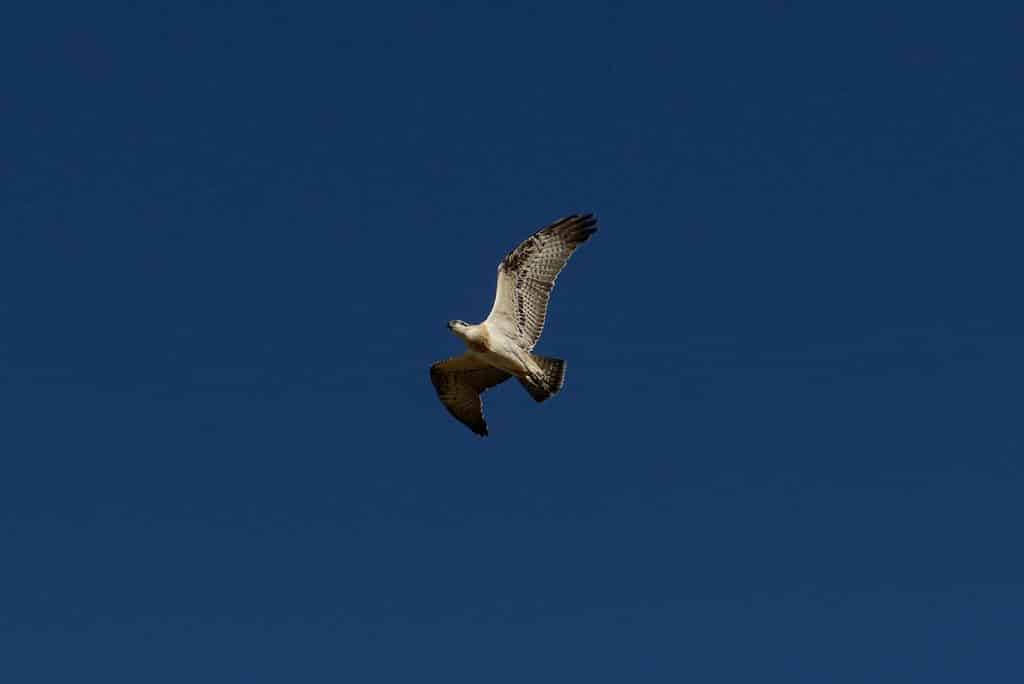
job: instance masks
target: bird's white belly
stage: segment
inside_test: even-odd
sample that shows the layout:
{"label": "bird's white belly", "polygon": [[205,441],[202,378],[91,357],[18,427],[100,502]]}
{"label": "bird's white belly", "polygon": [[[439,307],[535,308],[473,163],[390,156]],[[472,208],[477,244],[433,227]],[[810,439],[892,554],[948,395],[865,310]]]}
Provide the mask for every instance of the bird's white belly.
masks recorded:
{"label": "bird's white belly", "polygon": [[522,377],[528,374],[529,370],[524,363],[522,363],[516,355],[503,353],[496,351],[489,350],[487,351],[470,351],[471,354],[482,362],[505,371],[517,377]]}

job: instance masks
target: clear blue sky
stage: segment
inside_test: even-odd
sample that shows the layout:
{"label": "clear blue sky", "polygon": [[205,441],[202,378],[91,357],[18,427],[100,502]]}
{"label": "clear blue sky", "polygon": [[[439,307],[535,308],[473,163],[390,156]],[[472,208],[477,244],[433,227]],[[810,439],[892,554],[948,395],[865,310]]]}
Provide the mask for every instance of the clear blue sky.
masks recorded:
{"label": "clear blue sky", "polygon": [[[0,35],[0,570],[0,679],[6,682],[890,682],[1021,682],[1024,611],[1021,258],[1024,221],[1024,10],[992,4],[880,3],[520,4],[504,7],[210,2],[152,4],[42,3],[6,11]],[[480,440],[445,414],[428,380],[428,365],[461,349],[444,322],[487,315],[498,258],[536,228],[574,211],[596,211],[602,227],[561,276],[538,352],[569,359],[566,391],[540,407],[511,382],[487,395],[491,438]]]}

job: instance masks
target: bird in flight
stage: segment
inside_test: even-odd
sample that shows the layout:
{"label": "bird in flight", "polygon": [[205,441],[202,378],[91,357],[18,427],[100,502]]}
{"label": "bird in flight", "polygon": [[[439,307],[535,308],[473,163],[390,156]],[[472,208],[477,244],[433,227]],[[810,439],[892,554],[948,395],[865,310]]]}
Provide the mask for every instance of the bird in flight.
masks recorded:
{"label": "bird in flight", "polygon": [[483,415],[481,393],[512,377],[516,378],[536,402],[543,402],[558,393],[564,385],[566,364],[564,360],[532,354],[542,332],[551,290],[559,274],[575,250],[596,231],[597,221],[593,214],[575,214],[561,219],[537,231],[504,257],[498,266],[496,295],[492,309],[486,319],[477,325],[460,320],[448,321],[448,328],[466,343],[467,350],[463,355],[435,363],[430,368],[431,380],[440,400],[451,414],[478,435],[487,437],[488,431]]}

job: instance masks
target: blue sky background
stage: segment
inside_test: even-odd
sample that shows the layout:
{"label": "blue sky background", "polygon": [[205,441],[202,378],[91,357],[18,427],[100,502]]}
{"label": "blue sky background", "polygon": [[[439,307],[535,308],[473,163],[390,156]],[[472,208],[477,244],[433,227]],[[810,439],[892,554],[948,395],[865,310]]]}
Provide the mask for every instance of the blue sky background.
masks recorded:
{"label": "blue sky background", "polygon": [[[43,3],[6,10],[0,34],[0,643],[0,678],[8,682],[553,681],[1020,682],[1024,611],[1021,258],[1024,221],[1024,56],[1019,5],[776,3],[475,5],[216,3]],[[539,352],[570,361],[565,393],[540,407],[511,382],[487,395],[491,437],[482,441],[446,415],[428,381],[427,366],[460,350],[445,321],[481,319],[491,307],[496,261],[535,228],[574,211],[596,211],[602,227],[561,276]]]}

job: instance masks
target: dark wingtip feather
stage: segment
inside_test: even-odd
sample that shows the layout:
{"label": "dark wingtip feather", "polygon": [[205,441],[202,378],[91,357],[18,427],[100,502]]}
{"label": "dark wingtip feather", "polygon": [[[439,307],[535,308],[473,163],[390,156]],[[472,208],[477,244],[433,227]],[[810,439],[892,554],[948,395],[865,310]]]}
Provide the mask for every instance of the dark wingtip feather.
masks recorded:
{"label": "dark wingtip feather", "polygon": [[581,244],[597,231],[597,219],[595,214],[590,213],[568,215],[553,222],[538,230],[511,251],[507,253],[499,264],[499,268],[515,270],[524,259],[528,258],[531,252],[536,246],[536,239],[544,234],[553,235],[575,247]]}
{"label": "dark wingtip feather", "polygon": [[582,236],[582,241],[590,237],[593,233],[597,232],[597,227],[598,221],[594,213],[587,213],[585,214],[574,215],[575,219],[574,232]]}

